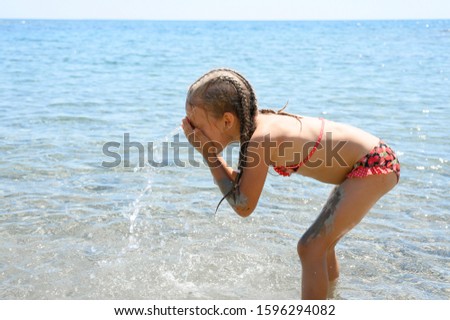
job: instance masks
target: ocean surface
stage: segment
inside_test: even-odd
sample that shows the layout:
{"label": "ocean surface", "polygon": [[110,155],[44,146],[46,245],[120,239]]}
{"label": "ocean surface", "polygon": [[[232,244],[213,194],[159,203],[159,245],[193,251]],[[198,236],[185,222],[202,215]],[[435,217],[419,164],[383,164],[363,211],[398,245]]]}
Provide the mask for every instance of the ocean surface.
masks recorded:
{"label": "ocean surface", "polygon": [[[248,219],[239,218],[226,203],[213,214],[221,195],[198,155],[191,155],[180,127],[187,87],[209,69],[225,66],[241,71],[255,87],[260,107],[279,108],[289,101],[288,111],[348,123],[380,136],[396,150],[402,164],[401,183],[372,208],[366,218],[339,243],[337,251],[342,273],[332,298],[339,299],[450,299],[450,140],[450,20],[416,21],[280,22],[193,22],[0,20],[0,299],[299,299],[302,273],[296,250],[298,240],[317,216],[332,187],[300,176],[280,177],[271,169],[257,209]],[[231,164],[236,165],[237,148],[229,148],[226,155]],[[179,154],[170,146],[180,139]]]}

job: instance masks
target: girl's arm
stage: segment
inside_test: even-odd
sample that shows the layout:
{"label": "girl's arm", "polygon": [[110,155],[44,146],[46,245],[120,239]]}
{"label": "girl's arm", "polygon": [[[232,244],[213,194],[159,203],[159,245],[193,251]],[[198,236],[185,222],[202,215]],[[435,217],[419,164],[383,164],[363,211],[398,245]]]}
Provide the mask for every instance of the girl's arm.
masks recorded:
{"label": "girl's arm", "polygon": [[240,216],[245,217],[249,216],[255,209],[261,193],[267,175],[268,167],[266,159],[264,157],[264,150],[261,143],[257,142],[250,144],[247,151],[249,162],[248,167],[243,170],[239,188],[233,188],[233,182],[236,178],[237,174],[231,167],[228,167],[224,159],[217,154],[214,144],[199,128],[193,129],[187,120],[183,120],[183,129],[190,143],[201,153],[209,167],[212,175],[218,186],[230,205]]}
{"label": "girl's arm", "polygon": [[[218,162],[215,165],[222,165],[226,171],[227,173],[228,178],[233,181],[235,180],[238,173],[238,172],[233,169],[233,168],[228,166],[226,162],[222,157],[218,155],[215,155],[211,158],[216,158]],[[207,162],[209,167],[211,168],[213,166],[214,168],[214,165],[213,163],[209,164],[207,160],[206,162]],[[214,173],[211,169],[211,172],[213,176],[214,177]],[[217,185],[217,180],[214,178],[214,180]]]}
{"label": "girl's arm", "polygon": [[[245,217],[249,216],[253,212],[256,207],[264,185],[268,170],[268,166],[264,160],[263,155],[263,149],[261,145],[255,144],[257,145],[248,148],[247,152],[247,156],[251,157],[248,165],[243,171],[239,186],[237,188],[233,188],[233,181],[224,177],[217,181],[223,167],[212,161],[208,161],[212,174],[215,178],[222,193],[228,202],[238,215]],[[214,159],[214,155],[210,158]],[[238,175],[236,171],[234,175]],[[217,161],[220,162],[219,158]]]}

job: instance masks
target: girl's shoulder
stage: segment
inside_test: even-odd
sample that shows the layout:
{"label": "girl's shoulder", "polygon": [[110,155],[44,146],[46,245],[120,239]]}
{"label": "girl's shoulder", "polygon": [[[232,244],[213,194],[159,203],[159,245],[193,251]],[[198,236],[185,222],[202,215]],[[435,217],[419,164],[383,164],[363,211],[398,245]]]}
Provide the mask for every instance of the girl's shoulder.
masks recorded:
{"label": "girl's shoulder", "polygon": [[252,141],[263,141],[270,137],[273,141],[273,139],[277,140],[284,137],[285,138],[291,135],[297,135],[301,132],[305,118],[300,117],[296,117],[279,114],[258,114],[256,121],[256,129],[252,137]]}
{"label": "girl's shoulder", "polygon": [[274,114],[258,114],[258,115],[255,120],[256,122],[256,128],[252,136],[251,141],[256,142],[261,142],[272,136],[277,129],[278,124],[276,122],[276,118],[279,118]]}

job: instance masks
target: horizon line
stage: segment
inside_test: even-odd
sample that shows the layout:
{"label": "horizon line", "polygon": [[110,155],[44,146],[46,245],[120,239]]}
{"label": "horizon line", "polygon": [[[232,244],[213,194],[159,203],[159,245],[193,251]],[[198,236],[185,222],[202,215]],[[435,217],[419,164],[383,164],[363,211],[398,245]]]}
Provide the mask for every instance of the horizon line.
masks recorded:
{"label": "horizon line", "polygon": [[0,20],[17,20],[21,21],[32,20],[66,21],[143,21],[166,22],[329,22],[374,21],[429,21],[450,20],[450,18],[374,18],[361,18],[325,19],[321,18],[291,19],[165,19],[141,18],[143,19],[127,18],[42,18],[38,17],[26,18],[16,18],[18,17],[8,18],[0,17]]}

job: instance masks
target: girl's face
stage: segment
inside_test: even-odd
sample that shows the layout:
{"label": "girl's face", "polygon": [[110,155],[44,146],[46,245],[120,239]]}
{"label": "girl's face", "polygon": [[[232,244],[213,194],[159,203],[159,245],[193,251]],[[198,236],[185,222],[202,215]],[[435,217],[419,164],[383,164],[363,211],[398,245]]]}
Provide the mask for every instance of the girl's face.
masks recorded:
{"label": "girl's face", "polygon": [[237,118],[232,114],[228,112],[218,119],[209,113],[204,108],[187,104],[186,105],[186,115],[192,127],[200,130],[212,141],[220,143],[222,149],[232,142],[239,141],[240,136]]}

